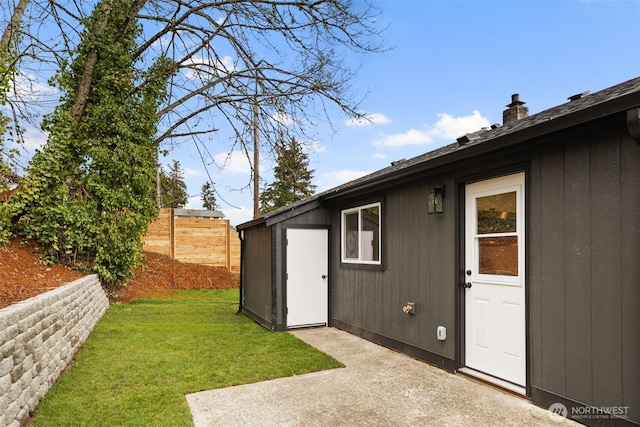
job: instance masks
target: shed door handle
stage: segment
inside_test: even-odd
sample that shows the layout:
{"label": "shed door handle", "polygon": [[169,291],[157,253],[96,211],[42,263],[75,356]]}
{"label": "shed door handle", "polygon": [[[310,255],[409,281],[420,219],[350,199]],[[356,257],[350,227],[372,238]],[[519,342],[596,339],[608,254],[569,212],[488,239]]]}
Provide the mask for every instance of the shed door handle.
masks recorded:
{"label": "shed door handle", "polygon": [[327,276],[323,274],[321,277],[323,278],[321,279],[326,279]]}
{"label": "shed door handle", "polygon": [[463,287],[467,289],[472,287],[472,283],[471,282],[467,282],[463,284]]}

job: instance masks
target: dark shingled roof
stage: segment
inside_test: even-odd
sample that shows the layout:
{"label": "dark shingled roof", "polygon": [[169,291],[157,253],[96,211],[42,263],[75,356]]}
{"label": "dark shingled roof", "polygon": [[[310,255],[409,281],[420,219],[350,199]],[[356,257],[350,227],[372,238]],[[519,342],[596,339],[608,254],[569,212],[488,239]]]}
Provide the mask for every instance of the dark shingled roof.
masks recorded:
{"label": "dark shingled roof", "polygon": [[497,125],[462,136],[455,142],[410,159],[393,162],[390,166],[271,212],[238,226],[239,230],[266,222],[268,225],[305,212],[316,207],[324,200],[364,189],[383,182],[449,164],[462,159],[472,157],[480,153],[490,152],[593,120],[640,106],[640,77],[628,81],[592,94],[584,93],[574,97],[568,102],[527,117],[501,126]]}

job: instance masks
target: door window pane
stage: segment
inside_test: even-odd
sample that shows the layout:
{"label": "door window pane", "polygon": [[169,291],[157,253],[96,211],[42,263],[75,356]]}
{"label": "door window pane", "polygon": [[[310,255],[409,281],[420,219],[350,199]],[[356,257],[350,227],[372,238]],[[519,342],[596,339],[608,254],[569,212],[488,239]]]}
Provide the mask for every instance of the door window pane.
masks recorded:
{"label": "door window pane", "polygon": [[513,276],[518,276],[518,236],[506,236],[504,237],[481,237],[478,239],[479,245],[479,270],[480,274]]}
{"label": "door window pane", "polygon": [[488,234],[516,232],[516,191],[476,198],[477,214],[477,234]]}

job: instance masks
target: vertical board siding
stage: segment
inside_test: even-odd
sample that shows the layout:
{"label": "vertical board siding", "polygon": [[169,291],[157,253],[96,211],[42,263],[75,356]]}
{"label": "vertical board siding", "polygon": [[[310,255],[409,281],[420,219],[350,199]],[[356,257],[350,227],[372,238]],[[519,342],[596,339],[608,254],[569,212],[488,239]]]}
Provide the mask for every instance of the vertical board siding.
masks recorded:
{"label": "vertical board siding", "polygon": [[543,251],[542,240],[543,230],[542,214],[543,199],[546,203],[546,198],[542,191],[543,183],[541,171],[540,153],[536,152],[532,157],[530,165],[528,184],[527,211],[529,215],[527,223],[527,256],[528,270],[529,274],[527,278],[528,299],[529,363],[529,384],[542,386],[543,382],[543,356],[542,351],[544,339],[542,325],[543,314],[542,293],[542,278],[543,274],[542,255]]}
{"label": "vertical board siding", "polygon": [[[332,317],[339,321],[393,340],[452,359],[455,359],[455,249],[455,218],[456,212],[454,183],[453,179],[446,183],[451,192],[445,199],[445,214],[428,215],[426,211],[426,200],[429,189],[443,185],[443,181],[435,179],[431,182],[418,181],[391,188],[380,193],[377,200],[383,201],[383,271],[340,267],[340,235],[341,207],[336,206],[332,212],[334,223],[332,234],[333,247],[332,254]],[[437,341],[436,328],[440,325],[447,327],[448,336],[446,341]],[[407,315],[401,310],[407,302],[415,303],[416,315]]]}
{"label": "vertical board siding", "polygon": [[[431,227],[436,226],[440,237],[430,246],[432,254],[431,266],[438,275],[434,275],[432,279],[431,294],[438,307],[433,309],[440,312],[432,318],[430,333],[433,350],[444,356],[455,358],[456,338],[456,326],[458,322],[456,310],[459,285],[459,260],[456,253],[459,248],[457,231],[458,221],[456,216],[458,204],[456,188],[457,182],[450,176],[442,181],[445,185],[447,190],[443,209],[451,214],[443,216],[436,215],[430,222]],[[446,326],[448,339],[440,342],[436,337],[436,328],[438,325]]]}
{"label": "vertical board siding", "polygon": [[640,263],[640,145],[629,137],[624,126],[608,121],[607,126],[593,127],[543,146],[532,162],[531,174],[530,241],[530,275],[531,385],[586,405],[628,407],[627,417],[640,422],[640,289],[638,282]]}
{"label": "vertical board siding", "polygon": [[541,223],[543,228],[539,242],[542,248],[541,257],[541,270],[540,283],[531,286],[541,286],[541,303],[542,309],[540,326],[543,332],[542,346],[539,350],[541,354],[542,385],[545,389],[554,390],[562,396],[565,392],[565,344],[566,340],[565,323],[564,248],[565,224],[564,220],[565,204],[564,186],[561,177],[564,171],[564,154],[562,149],[558,147],[550,150],[541,160],[540,190],[542,201],[540,208]]}
{"label": "vertical board siding", "polygon": [[623,400],[622,405],[629,408],[629,418],[640,422],[640,278],[640,175],[638,171],[640,163],[640,145],[634,141],[628,136],[623,134],[623,140],[621,144],[621,176],[620,183],[621,205],[621,234],[620,243],[622,250],[621,258],[622,264],[622,303],[621,307],[622,317],[622,386]]}
{"label": "vertical board siding", "polygon": [[262,227],[258,228],[245,230],[245,268],[243,272],[243,277],[244,297],[243,306],[260,317],[262,320],[261,324],[270,327],[273,321],[272,314],[272,264],[271,227]]}
{"label": "vertical board siding", "polygon": [[592,292],[590,285],[591,265],[591,199],[590,190],[592,182],[590,168],[584,166],[590,164],[590,151],[584,148],[591,142],[589,133],[576,136],[580,143],[567,146],[564,157],[564,236],[565,242],[563,246],[565,270],[563,283],[565,288],[565,348],[566,358],[569,363],[565,363],[566,375],[566,393],[581,401],[592,401],[592,377],[583,373],[591,371],[592,361],[592,339],[591,335],[592,321],[592,312],[591,308]]}
{"label": "vertical board siding", "polygon": [[271,234],[272,248],[271,246],[273,267],[272,276],[273,283],[272,288],[272,316],[278,329],[284,329],[287,317],[286,306],[286,289],[287,279],[284,261],[285,256],[286,258],[287,243],[284,239],[283,227],[283,223],[276,223],[271,228]]}
{"label": "vertical board siding", "polygon": [[593,365],[598,368],[593,370],[593,401],[603,405],[613,405],[617,402],[622,402],[621,333],[621,295],[621,251],[620,242],[621,238],[620,161],[620,139],[617,134],[595,134],[591,149],[591,165],[593,202],[591,206],[592,223],[591,232],[592,258],[591,263],[592,272],[591,285],[593,296],[592,319]]}

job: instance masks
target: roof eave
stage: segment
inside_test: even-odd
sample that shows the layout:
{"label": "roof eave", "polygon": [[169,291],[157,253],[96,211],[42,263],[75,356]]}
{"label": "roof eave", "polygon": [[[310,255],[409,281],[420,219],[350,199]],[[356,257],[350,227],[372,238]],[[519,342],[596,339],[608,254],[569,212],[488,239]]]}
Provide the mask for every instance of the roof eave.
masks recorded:
{"label": "roof eave", "polygon": [[513,146],[563,130],[612,115],[628,111],[630,109],[640,106],[640,92],[633,92],[605,102],[593,105],[577,111],[560,116],[556,118],[552,117],[540,123],[493,138],[484,138],[462,149],[451,152],[402,169],[396,170],[348,188],[337,189],[333,192],[329,191],[321,199],[326,200],[332,199],[371,188],[418,173],[449,165],[453,163],[472,158],[480,154],[485,154]]}

